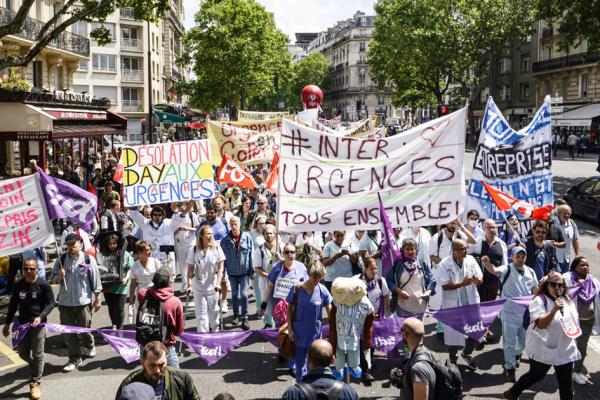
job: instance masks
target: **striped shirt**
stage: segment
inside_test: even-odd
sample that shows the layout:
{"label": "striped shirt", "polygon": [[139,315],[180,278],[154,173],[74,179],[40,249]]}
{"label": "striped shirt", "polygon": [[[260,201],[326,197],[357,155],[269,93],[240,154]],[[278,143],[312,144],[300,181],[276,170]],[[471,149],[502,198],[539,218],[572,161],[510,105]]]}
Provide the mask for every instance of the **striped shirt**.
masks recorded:
{"label": "striped shirt", "polygon": [[[64,283],[60,284],[57,304],[61,306],[79,306],[91,304],[95,293],[99,293],[103,290],[95,257],[89,256],[91,268],[86,268],[85,263],[85,256],[84,252],[80,251],[76,259],[73,259],[69,256],[64,257],[64,262],[66,289]],[[60,258],[55,261],[52,271],[53,276],[58,276],[61,265],[60,264]]]}

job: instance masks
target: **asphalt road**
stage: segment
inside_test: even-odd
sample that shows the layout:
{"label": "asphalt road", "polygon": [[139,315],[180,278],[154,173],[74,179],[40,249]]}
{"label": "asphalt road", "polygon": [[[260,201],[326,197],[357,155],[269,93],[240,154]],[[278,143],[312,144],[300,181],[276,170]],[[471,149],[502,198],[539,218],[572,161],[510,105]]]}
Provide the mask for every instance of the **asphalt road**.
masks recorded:
{"label": "asphalt road", "polygon": [[[277,364],[275,348],[270,344],[262,341],[258,334],[254,334],[240,347],[211,367],[185,348],[181,359],[181,366],[191,374],[203,399],[212,399],[216,394],[226,391],[233,393],[236,399],[277,399],[293,381],[284,364]],[[87,359],[78,370],[67,374],[62,372],[62,366],[67,362],[66,351],[59,335],[49,335],[46,344],[46,366],[42,388],[43,398],[50,400],[112,399],[122,379],[136,367],[136,363],[126,364],[108,345],[97,337],[98,353],[94,359]],[[509,386],[502,377],[502,364],[503,360],[501,344],[486,346],[484,351],[474,353],[474,358],[479,367],[475,372],[462,371],[467,399],[498,399]],[[4,337],[0,341],[0,399],[27,398],[28,392],[27,378],[28,370],[10,349],[8,340]],[[560,196],[571,184],[595,174],[596,156],[574,161],[563,159],[562,152],[554,163],[555,193]],[[387,377],[391,365],[382,354],[376,354],[374,375],[378,380],[369,388],[356,381],[352,382],[362,399],[385,399],[398,397],[399,390],[390,386]],[[600,399],[600,339],[592,338],[585,363],[592,382],[584,387],[575,385],[575,399]],[[576,218],[581,236],[582,254],[588,257],[591,262],[593,275],[600,276],[600,253],[596,247],[599,237],[599,227],[594,223]],[[549,374],[544,380],[522,395],[520,399],[558,399],[556,379]],[[426,318],[427,330],[426,345],[432,349],[438,357],[446,357],[445,346],[431,333],[436,321]],[[93,328],[107,327],[109,323],[106,306],[93,318]],[[186,330],[194,331],[195,322],[191,310],[187,316]],[[467,153],[465,164],[467,168],[466,176],[470,176],[473,153]],[[525,359],[517,373],[517,378],[527,370],[529,364]],[[251,329],[262,329],[261,321],[251,319]],[[50,322],[58,323],[58,312],[54,311],[50,317]],[[226,316],[226,329],[230,329],[231,313]],[[0,311],[0,324],[4,323],[5,308]],[[500,326],[497,320],[492,329],[498,333]],[[250,307],[251,314],[256,308],[253,302]]]}

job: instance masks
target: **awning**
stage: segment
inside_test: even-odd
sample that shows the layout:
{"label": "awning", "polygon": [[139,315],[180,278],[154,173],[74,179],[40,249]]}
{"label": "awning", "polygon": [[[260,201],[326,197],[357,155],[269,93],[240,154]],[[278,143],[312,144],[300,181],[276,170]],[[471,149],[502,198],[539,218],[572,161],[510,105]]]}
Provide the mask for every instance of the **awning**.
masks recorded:
{"label": "awning", "polygon": [[46,140],[98,136],[106,134],[123,135],[127,127],[127,120],[120,116],[107,110],[97,109],[78,109],[54,107],[39,107],[24,103],[10,102],[0,102],[0,115],[5,116],[0,127],[0,140]]}
{"label": "awning", "polygon": [[166,112],[155,109],[154,114],[158,116],[160,122],[182,123],[185,123],[186,121],[185,117],[171,113]]}
{"label": "awning", "polygon": [[600,117],[600,103],[596,103],[587,105],[574,109],[565,112],[552,117],[552,125],[556,126],[573,127],[590,127],[592,124],[592,119]]}

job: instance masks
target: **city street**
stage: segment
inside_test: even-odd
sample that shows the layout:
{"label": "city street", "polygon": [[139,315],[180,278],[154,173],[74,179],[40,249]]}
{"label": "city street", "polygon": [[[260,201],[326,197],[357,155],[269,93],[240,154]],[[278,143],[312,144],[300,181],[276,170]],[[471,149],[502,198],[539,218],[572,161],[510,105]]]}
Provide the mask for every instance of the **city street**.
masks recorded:
{"label": "city street", "polygon": [[[218,393],[226,391],[232,393],[236,399],[277,399],[293,381],[285,364],[277,364],[275,348],[269,343],[264,342],[258,334],[253,334],[244,344],[211,367],[184,346],[183,354],[180,358],[181,366],[191,374],[202,398],[211,399]],[[107,344],[97,337],[98,353],[94,359],[87,359],[79,369],[66,375],[61,369],[66,362],[66,350],[59,335],[51,334],[46,341],[46,366],[42,386],[43,398],[48,400],[113,399],[120,381],[138,364],[126,364]],[[485,347],[483,352],[474,352],[479,369],[474,372],[463,371],[466,398],[503,398],[502,394],[508,387],[502,375],[502,343]],[[27,398],[29,391],[26,378],[28,370],[10,348],[9,338],[3,338],[0,342],[0,399]],[[593,155],[581,160],[571,161],[561,152],[553,164],[555,196],[561,196],[570,185],[595,174],[597,156]],[[398,397],[398,388],[390,387],[387,377],[391,364],[380,354],[376,354],[374,375],[378,380],[369,388],[360,383],[355,381],[353,385],[363,399],[385,399]],[[592,337],[585,365],[592,382],[584,387],[574,384],[576,400],[597,399],[600,385],[600,339]],[[581,238],[581,253],[589,259],[592,273],[600,277],[600,252],[596,247],[599,235],[599,227],[593,223],[576,218]],[[523,394],[521,399],[556,399],[558,395],[555,377],[549,374],[542,382]],[[426,345],[436,352],[437,356],[443,358],[445,346],[431,333],[436,320],[426,318],[427,330]],[[109,323],[106,305],[94,318],[92,328],[108,327]],[[195,331],[195,322],[191,306],[187,316],[186,330]],[[469,178],[474,152],[468,152],[465,161],[465,174]],[[250,323],[252,329],[262,329],[262,322],[252,317]],[[517,378],[528,369],[528,363],[525,359],[517,373]],[[50,322],[58,324],[58,310],[54,310],[50,316]],[[225,318],[225,329],[230,329],[231,312]],[[0,311],[0,324],[4,324],[5,306]],[[254,313],[256,308],[253,297],[249,312]],[[499,333],[499,324],[496,320],[492,330]]]}

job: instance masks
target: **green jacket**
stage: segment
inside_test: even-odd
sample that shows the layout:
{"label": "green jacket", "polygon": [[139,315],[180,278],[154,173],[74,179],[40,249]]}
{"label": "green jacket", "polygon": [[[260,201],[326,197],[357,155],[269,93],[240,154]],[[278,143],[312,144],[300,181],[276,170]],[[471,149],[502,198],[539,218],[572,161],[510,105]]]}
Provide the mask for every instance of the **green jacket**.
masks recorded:
{"label": "green jacket", "polygon": [[[200,400],[200,396],[195,387],[192,378],[189,373],[179,369],[170,367],[167,367],[164,375],[165,385],[165,391],[162,400]],[[134,382],[142,382],[154,386],[145,376],[143,369],[140,369],[133,372],[125,378],[119,387],[115,399],[118,400],[120,399],[122,389],[128,384]]]}

